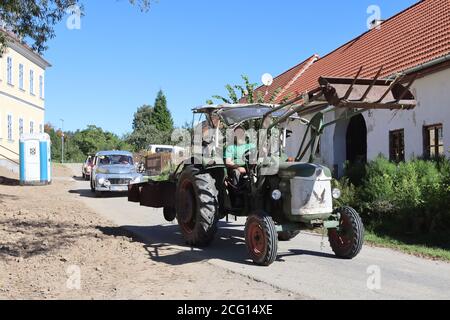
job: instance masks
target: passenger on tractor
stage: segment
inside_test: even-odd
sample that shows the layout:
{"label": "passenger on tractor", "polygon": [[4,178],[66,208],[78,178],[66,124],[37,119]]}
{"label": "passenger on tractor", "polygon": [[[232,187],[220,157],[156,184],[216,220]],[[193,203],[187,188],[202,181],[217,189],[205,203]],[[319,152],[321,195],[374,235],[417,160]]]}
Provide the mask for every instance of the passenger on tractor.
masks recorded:
{"label": "passenger on tractor", "polygon": [[240,185],[242,177],[246,176],[247,174],[245,159],[246,154],[250,151],[256,149],[256,144],[247,142],[246,139],[246,130],[242,127],[238,127],[234,129],[234,143],[226,148],[225,153],[225,163],[234,186],[237,187]]}

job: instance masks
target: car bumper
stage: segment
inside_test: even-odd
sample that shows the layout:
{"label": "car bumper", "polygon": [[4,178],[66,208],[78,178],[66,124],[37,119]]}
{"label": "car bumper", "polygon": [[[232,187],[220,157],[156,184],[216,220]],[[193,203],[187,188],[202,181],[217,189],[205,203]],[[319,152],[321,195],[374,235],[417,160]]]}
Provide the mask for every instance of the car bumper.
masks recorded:
{"label": "car bumper", "polygon": [[98,186],[94,189],[96,189],[96,191],[107,192],[127,192],[128,190],[128,185],[111,185],[109,186]]}
{"label": "car bumper", "polygon": [[[95,190],[103,192],[128,192],[128,185],[135,181],[136,177],[140,177],[142,179],[142,175],[134,175],[122,174],[110,175],[112,174],[106,175],[104,174],[100,176],[96,176]],[[105,180],[104,183],[100,184],[99,180],[100,178]]]}

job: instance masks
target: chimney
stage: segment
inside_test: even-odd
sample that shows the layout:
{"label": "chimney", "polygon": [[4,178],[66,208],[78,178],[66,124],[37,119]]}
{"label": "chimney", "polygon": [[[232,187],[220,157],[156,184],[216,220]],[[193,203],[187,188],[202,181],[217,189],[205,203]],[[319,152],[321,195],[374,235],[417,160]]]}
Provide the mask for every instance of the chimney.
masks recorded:
{"label": "chimney", "polygon": [[381,25],[385,20],[378,19],[374,19],[374,20],[370,22],[370,30],[377,28],[379,28]]}

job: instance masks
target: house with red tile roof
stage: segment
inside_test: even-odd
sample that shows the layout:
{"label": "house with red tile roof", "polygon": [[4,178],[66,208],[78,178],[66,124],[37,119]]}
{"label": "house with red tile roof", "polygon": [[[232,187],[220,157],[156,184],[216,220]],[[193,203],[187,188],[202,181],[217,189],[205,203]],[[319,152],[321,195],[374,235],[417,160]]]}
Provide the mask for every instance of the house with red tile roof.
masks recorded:
{"label": "house with red tile roof", "polygon": [[[291,69],[274,78],[273,84],[268,87],[261,87],[256,90],[269,101],[276,93],[275,102],[279,103],[288,97],[292,98],[319,87],[318,78],[322,76],[329,77],[354,77],[362,66],[361,78],[373,78],[382,66],[381,79],[400,73],[406,74],[405,81],[416,74],[417,78],[412,88],[418,102],[415,110],[403,111],[375,110],[339,123],[326,129],[317,152],[322,162],[335,169],[335,175],[342,175],[346,161],[353,162],[371,160],[381,153],[394,161],[403,161],[414,157],[443,155],[450,156],[450,0],[425,0],[417,3],[348,42],[323,57],[314,55]],[[288,153],[296,152],[304,130],[299,122],[289,124],[294,133],[289,144]],[[332,114],[327,117],[336,117],[340,114]]]}

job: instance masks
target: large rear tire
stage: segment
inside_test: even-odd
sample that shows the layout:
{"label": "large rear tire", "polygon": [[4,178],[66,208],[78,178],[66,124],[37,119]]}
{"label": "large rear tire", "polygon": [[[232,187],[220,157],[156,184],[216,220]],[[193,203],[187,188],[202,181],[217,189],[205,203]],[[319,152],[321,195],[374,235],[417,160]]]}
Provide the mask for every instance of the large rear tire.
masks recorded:
{"label": "large rear tire", "polygon": [[247,248],[250,256],[254,263],[263,266],[269,266],[276,260],[278,248],[278,237],[275,225],[271,217],[264,213],[255,213],[248,217],[245,228],[245,239]]}
{"label": "large rear tire", "polygon": [[184,238],[187,244],[192,246],[203,247],[207,246],[213,241],[217,228],[217,223],[219,219],[218,200],[218,192],[216,187],[214,178],[208,173],[201,173],[199,169],[191,166],[185,168],[180,176],[179,182],[177,187],[176,202],[176,216]]}
{"label": "large rear tire", "polygon": [[353,259],[359,254],[362,248],[364,240],[364,227],[361,219],[358,213],[352,207],[343,207],[336,210],[341,216],[339,223],[339,229],[329,229],[328,231],[329,241],[332,249],[337,257],[345,259]]}

